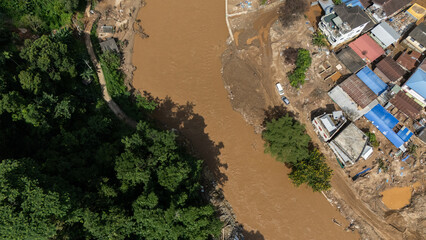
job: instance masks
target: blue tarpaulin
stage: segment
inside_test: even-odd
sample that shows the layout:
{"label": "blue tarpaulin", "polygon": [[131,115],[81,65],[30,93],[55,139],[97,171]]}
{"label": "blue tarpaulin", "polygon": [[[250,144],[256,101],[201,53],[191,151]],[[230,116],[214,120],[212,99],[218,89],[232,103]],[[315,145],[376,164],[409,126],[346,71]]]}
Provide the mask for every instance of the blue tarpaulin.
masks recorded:
{"label": "blue tarpaulin", "polygon": [[410,139],[413,134],[409,129],[404,126],[401,130],[398,131],[397,135],[405,142],[406,142]]}
{"label": "blue tarpaulin", "polygon": [[355,74],[377,95],[379,95],[384,92],[387,88],[387,84],[382,81],[370,68],[366,66],[357,73]]}
{"label": "blue tarpaulin", "polygon": [[382,132],[389,141],[398,148],[400,148],[404,143],[404,141],[392,130],[393,128],[399,121],[388,112],[379,104],[377,104],[374,108],[364,115],[368,120],[372,122],[375,127],[381,132]]}
{"label": "blue tarpaulin", "polygon": [[406,83],[406,85],[412,89],[424,98],[426,99],[426,72],[421,69],[423,68],[419,67],[415,72],[409,79]]}
{"label": "blue tarpaulin", "polygon": [[358,0],[343,0],[342,2],[346,4],[348,6],[353,6],[351,7],[358,6],[362,9],[364,9],[364,8],[360,1]]}

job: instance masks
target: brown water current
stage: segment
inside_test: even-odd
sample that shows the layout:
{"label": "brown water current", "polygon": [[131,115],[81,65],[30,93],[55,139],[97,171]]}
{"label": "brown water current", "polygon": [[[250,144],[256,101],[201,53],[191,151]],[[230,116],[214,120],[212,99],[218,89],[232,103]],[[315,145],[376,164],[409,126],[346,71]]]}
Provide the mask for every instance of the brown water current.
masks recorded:
{"label": "brown water current", "polygon": [[[191,0],[148,0],[146,6],[139,11],[139,18],[149,36],[148,40],[137,37],[134,49],[133,62],[136,68],[133,85],[138,89],[149,92],[155,97],[163,99],[167,96],[174,102],[184,105],[189,102],[194,104],[193,112],[199,115],[198,123],[182,128],[182,133],[190,139],[194,147],[205,160],[213,159],[210,147],[203,139],[207,137],[216,144],[223,143],[219,157],[221,163],[226,164],[228,168],[220,168],[227,177],[223,187],[225,196],[232,206],[239,222],[243,224],[246,230],[257,232],[267,240],[294,239],[357,239],[358,234],[345,232],[343,227],[339,227],[331,221],[335,217],[339,222],[347,224],[336,209],[332,207],[322,195],[305,187],[295,188],[287,177],[288,169],[263,152],[263,142],[260,135],[255,134],[252,126],[247,125],[241,115],[232,109],[221,76],[221,55],[226,47],[227,31],[225,21],[225,8],[224,1],[218,0],[209,1]],[[210,166],[217,163],[207,162]]]}

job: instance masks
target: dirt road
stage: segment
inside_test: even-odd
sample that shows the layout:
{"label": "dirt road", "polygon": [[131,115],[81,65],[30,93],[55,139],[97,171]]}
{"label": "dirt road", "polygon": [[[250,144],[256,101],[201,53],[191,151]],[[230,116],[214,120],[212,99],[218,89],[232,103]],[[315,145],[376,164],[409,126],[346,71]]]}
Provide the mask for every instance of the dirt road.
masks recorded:
{"label": "dirt road", "polygon": [[132,119],[127,116],[109,95],[103,71],[99,62],[96,57],[92,44],[90,37],[90,33],[94,23],[100,15],[96,14],[90,14],[90,2],[89,0],[86,8],[85,15],[86,25],[84,33],[86,47],[90,57],[92,63],[95,68],[99,81],[101,87],[102,93],[104,99],[107,103],[109,107],[114,113],[117,117],[123,121],[128,125],[134,128],[136,127],[137,123]]}
{"label": "dirt road", "polygon": [[[170,97],[163,106],[167,110],[178,111],[171,119],[165,110],[162,116],[162,121],[170,127],[176,128],[191,141],[194,147],[211,168],[220,168],[225,196],[232,206],[240,223],[248,230],[246,239],[358,239],[357,233],[343,231],[348,223],[325,199],[320,193],[314,193],[306,187],[295,188],[287,178],[288,169],[263,152],[263,141],[231,106],[221,76],[221,56],[226,47],[225,41],[228,36],[225,20],[225,6],[223,1],[206,1],[184,0],[180,1],[170,0],[157,1],[152,0],[138,13],[146,32],[150,35],[149,39],[136,39],[133,58],[133,62],[137,68],[134,77],[134,86],[142,91],[148,91],[154,96],[163,99]],[[339,226],[332,222],[333,217],[344,226]]]}

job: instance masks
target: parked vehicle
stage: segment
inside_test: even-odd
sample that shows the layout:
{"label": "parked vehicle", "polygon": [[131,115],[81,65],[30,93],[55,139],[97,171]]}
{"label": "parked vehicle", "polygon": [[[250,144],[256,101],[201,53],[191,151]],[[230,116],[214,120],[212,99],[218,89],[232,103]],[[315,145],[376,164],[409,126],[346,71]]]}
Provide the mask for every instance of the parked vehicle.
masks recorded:
{"label": "parked vehicle", "polygon": [[290,103],[290,101],[284,96],[281,97],[281,98],[283,102],[287,105],[291,104]]}
{"label": "parked vehicle", "polygon": [[276,82],[276,87],[279,94],[280,95],[282,95],[280,96],[284,95],[284,90],[281,84],[278,82],[277,84]]}

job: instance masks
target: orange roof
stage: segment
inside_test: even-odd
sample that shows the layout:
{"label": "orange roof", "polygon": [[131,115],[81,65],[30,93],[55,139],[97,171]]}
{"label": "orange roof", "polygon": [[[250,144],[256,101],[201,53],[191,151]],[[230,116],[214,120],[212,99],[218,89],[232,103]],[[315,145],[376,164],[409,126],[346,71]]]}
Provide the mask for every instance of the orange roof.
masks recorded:
{"label": "orange roof", "polygon": [[349,44],[349,48],[350,46],[364,61],[368,62],[372,62],[379,57],[384,54],[383,50],[371,37],[366,34],[365,34],[360,37],[354,41]]}

